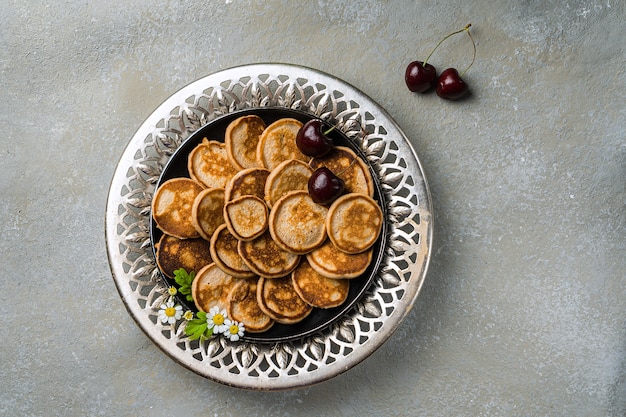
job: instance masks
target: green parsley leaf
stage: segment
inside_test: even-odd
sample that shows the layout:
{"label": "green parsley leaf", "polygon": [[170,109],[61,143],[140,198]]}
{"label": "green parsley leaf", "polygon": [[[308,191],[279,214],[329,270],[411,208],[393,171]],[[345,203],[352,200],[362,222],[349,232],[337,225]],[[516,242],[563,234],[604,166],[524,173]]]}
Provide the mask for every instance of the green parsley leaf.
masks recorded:
{"label": "green parsley leaf", "polygon": [[198,312],[198,318],[188,321],[185,328],[185,332],[191,340],[196,340],[198,339],[203,340],[212,336],[213,332],[213,329],[208,327],[206,316],[206,313]]}
{"label": "green parsley leaf", "polygon": [[195,272],[188,273],[183,267],[174,271],[174,278],[177,284],[180,286],[178,290],[181,294],[185,295],[188,301],[193,301],[193,298],[191,294],[191,289],[192,283],[195,277]]}

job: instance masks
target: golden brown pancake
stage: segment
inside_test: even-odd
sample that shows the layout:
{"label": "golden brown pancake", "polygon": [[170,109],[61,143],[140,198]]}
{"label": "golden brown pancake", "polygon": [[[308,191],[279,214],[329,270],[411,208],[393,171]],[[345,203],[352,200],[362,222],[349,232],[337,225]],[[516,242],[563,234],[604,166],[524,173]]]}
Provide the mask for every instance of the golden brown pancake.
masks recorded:
{"label": "golden brown pancake", "polygon": [[306,259],[302,259],[299,265],[292,273],[292,280],[294,288],[300,297],[308,304],[312,306],[325,309],[339,306],[344,303],[348,296],[350,283],[345,279],[336,279],[323,276],[317,272],[311,267]]}
{"label": "golden brown pancake", "polygon": [[201,238],[180,239],[175,237],[164,234],[160,239],[155,246],[156,250],[156,260],[159,268],[167,277],[174,278],[174,271],[180,268],[184,268],[188,273],[192,272],[197,272],[212,261],[209,245],[207,241]]}
{"label": "golden brown pancake", "polygon": [[228,183],[226,187],[225,196],[226,201],[230,201],[245,195],[254,195],[264,200],[265,194],[265,187],[266,181],[270,173],[270,171],[263,168],[250,168],[238,172]]}
{"label": "golden brown pancake", "polygon": [[271,171],[279,165],[283,161],[291,159],[296,159],[308,162],[310,158],[300,152],[295,141],[296,135],[303,124],[295,119],[285,118],[277,121],[267,126],[259,140],[256,157],[258,165]]}
{"label": "golden brown pancake", "polygon": [[254,278],[242,280],[235,284],[231,291],[227,300],[228,307],[227,311],[230,318],[244,324],[246,332],[255,333],[266,331],[273,326],[274,320],[261,310],[257,298],[257,288],[258,278]]}
{"label": "golden brown pancake", "polygon": [[361,253],[368,249],[374,244],[380,233],[383,221],[383,215],[381,209],[375,200],[364,194],[356,193],[352,193],[341,196],[331,204],[326,220],[326,227],[328,236],[333,243],[340,251],[352,254]]}
{"label": "golden brown pancake", "polygon": [[257,290],[257,297],[258,303],[262,311],[279,323],[288,324],[298,323],[308,316],[312,312],[312,307],[303,300],[295,290],[290,276],[280,278],[270,279],[263,278],[259,279]]}
{"label": "golden brown pancake", "polygon": [[336,146],[330,153],[322,157],[314,158],[310,161],[310,165],[313,170],[323,166],[329,169],[343,180],[345,184],[345,193],[362,193],[373,197],[374,193],[374,184],[369,170],[364,161],[360,158],[349,148],[341,146]]}
{"label": "golden brown pancake", "polygon": [[264,121],[258,116],[254,115],[247,115],[239,118],[231,122],[228,126],[225,133],[225,144],[228,157],[232,165],[236,168],[240,170],[257,166],[256,153],[258,144],[260,137],[266,126]]}
{"label": "golden brown pancake", "polygon": [[224,223],[223,211],[224,205],[224,189],[218,188],[212,188],[204,190],[197,195],[192,206],[191,220],[194,227],[200,235],[200,236],[209,241],[217,228]]}
{"label": "golden brown pancake", "polygon": [[355,278],[363,274],[371,262],[373,254],[373,248],[357,254],[349,254],[341,251],[328,239],[324,244],[306,255],[309,264],[315,271],[324,276],[330,278],[344,279]]}
{"label": "golden brown pancake", "polygon": [[230,232],[224,223],[214,233],[210,243],[210,253],[212,258],[217,265],[221,269],[226,273],[234,277],[241,278],[250,278],[256,276],[245,263],[238,252],[238,241]]}
{"label": "golden brown pancake", "polygon": [[192,224],[191,218],[193,204],[196,197],[203,189],[202,185],[188,178],[176,178],[167,181],[160,185],[154,195],[152,203],[152,215],[158,227],[165,233],[182,239],[199,237],[199,234]]}
{"label": "golden brown pancake", "polygon": [[204,137],[204,140],[191,151],[188,157],[188,170],[191,178],[196,180],[208,188],[224,188],[229,180],[237,173],[237,169],[233,167],[228,158],[224,144],[216,141],[210,141]]}
{"label": "golden brown pancake", "polygon": [[268,224],[269,210],[264,200],[258,197],[250,195],[246,195],[227,202],[224,207],[224,217],[229,230],[238,240],[252,240],[263,234],[266,229]]}
{"label": "golden brown pancake", "polygon": [[272,237],[276,244],[282,249],[295,254],[304,254],[309,252],[322,244],[326,238],[325,221],[328,209],[314,202],[307,191],[293,191],[284,196],[275,203],[272,209],[269,220],[269,229]]}
{"label": "golden brown pancake", "polygon": [[278,247],[271,237],[268,230],[264,234],[252,241],[239,241],[238,247],[238,251],[244,261],[253,272],[262,277],[271,278],[278,278],[289,274],[295,269],[300,259],[300,256],[285,251]]}
{"label": "golden brown pancake", "polygon": [[230,292],[238,280],[223,272],[215,263],[211,263],[198,271],[192,285],[192,295],[195,305],[201,311],[208,312],[212,306],[217,306],[221,309],[227,310],[227,299]]}
{"label": "golden brown pancake", "polygon": [[295,159],[290,159],[283,162],[273,169],[267,178],[264,192],[266,201],[271,208],[278,199],[289,192],[299,190],[308,190],[308,182],[314,170],[305,162]]}

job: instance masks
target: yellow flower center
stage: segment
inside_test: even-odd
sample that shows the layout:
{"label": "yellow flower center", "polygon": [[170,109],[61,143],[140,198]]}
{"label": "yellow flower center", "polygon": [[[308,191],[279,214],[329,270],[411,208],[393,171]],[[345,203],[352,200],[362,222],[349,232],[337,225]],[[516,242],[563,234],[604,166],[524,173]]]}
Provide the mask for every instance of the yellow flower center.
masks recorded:
{"label": "yellow flower center", "polygon": [[238,326],[233,324],[233,325],[230,326],[229,330],[230,334],[237,334],[239,332],[239,328]]}
{"label": "yellow flower center", "polygon": [[223,315],[219,313],[217,314],[215,314],[213,318],[213,321],[215,325],[221,325],[223,324],[225,319]]}
{"label": "yellow flower center", "polygon": [[165,310],[165,314],[167,317],[171,317],[175,316],[176,310],[174,307],[167,307]]}

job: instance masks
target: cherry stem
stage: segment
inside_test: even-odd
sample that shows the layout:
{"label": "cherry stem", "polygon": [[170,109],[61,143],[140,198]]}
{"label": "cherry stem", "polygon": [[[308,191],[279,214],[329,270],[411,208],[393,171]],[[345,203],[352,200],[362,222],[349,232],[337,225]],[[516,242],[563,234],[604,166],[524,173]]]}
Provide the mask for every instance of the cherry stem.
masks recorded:
{"label": "cherry stem", "polygon": [[470,25],[467,25],[465,29],[469,37],[472,42],[473,48],[473,57],[471,62],[467,68],[460,74],[461,77],[466,73],[473,64],[475,60],[476,56],[476,44],[469,30]]}
{"label": "cherry stem", "polygon": [[[367,133],[360,122],[361,121],[359,121],[355,119],[351,119],[348,121],[351,121],[357,123],[361,132],[364,136],[368,134]],[[334,124],[327,130],[322,133],[325,135],[327,135],[337,128],[339,126],[336,124]]]}
{"label": "cherry stem", "polygon": [[339,177],[353,166],[356,161],[356,159],[357,158],[353,157],[349,165],[340,171],[336,174],[334,174],[338,177]]}
{"label": "cherry stem", "polygon": [[[423,65],[424,68],[428,62],[430,58],[438,47],[446,40],[452,36],[461,33],[465,31],[469,34],[469,28],[471,27],[471,23],[468,23],[463,29],[453,32],[449,34],[439,41],[439,43],[435,46],[422,65]],[[474,50],[475,48],[475,43],[474,45]]]}

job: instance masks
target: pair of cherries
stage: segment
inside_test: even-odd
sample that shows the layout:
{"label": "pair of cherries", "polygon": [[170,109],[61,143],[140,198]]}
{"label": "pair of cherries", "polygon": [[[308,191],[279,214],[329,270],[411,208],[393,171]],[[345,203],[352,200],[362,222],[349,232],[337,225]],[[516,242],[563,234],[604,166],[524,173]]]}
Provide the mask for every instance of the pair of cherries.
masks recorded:
{"label": "pair of cherries", "polygon": [[[322,121],[319,119],[312,119],[305,123],[296,135],[296,144],[300,151],[304,154],[311,157],[321,157],[329,153],[334,147],[333,139],[327,136],[334,128],[334,126],[326,131],[322,131]],[[327,205],[331,203],[342,194],[345,188],[345,184],[343,180],[336,175],[328,167],[320,167],[313,172],[308,182],[308,192],[312,199],[318,204]]]}
{"label": "pair of cherries", "polygon": [[[465,96],[469,91],[468,86],[462,78],[465,73],[471,66],[475,60],[476,50],[476,46],[472,36],[469,31],[471,24],[467,24],[463,29],[452,33],[443,38],[435,47],[425,61],[414,61],[409,64],[405,72],[405,82],[410,91],[415,92],[424,93],[429,91],[436,86],[436,93],[439,97],[450,100],[457,100]],[[438,77],[435,67],[427,62],[434,52],[445,40],[454,35],[466,31],[472,42],[474,50],[474,55],[472,61],[462,74],[459,74],[458,70],[454,68],[447,68]]]}

